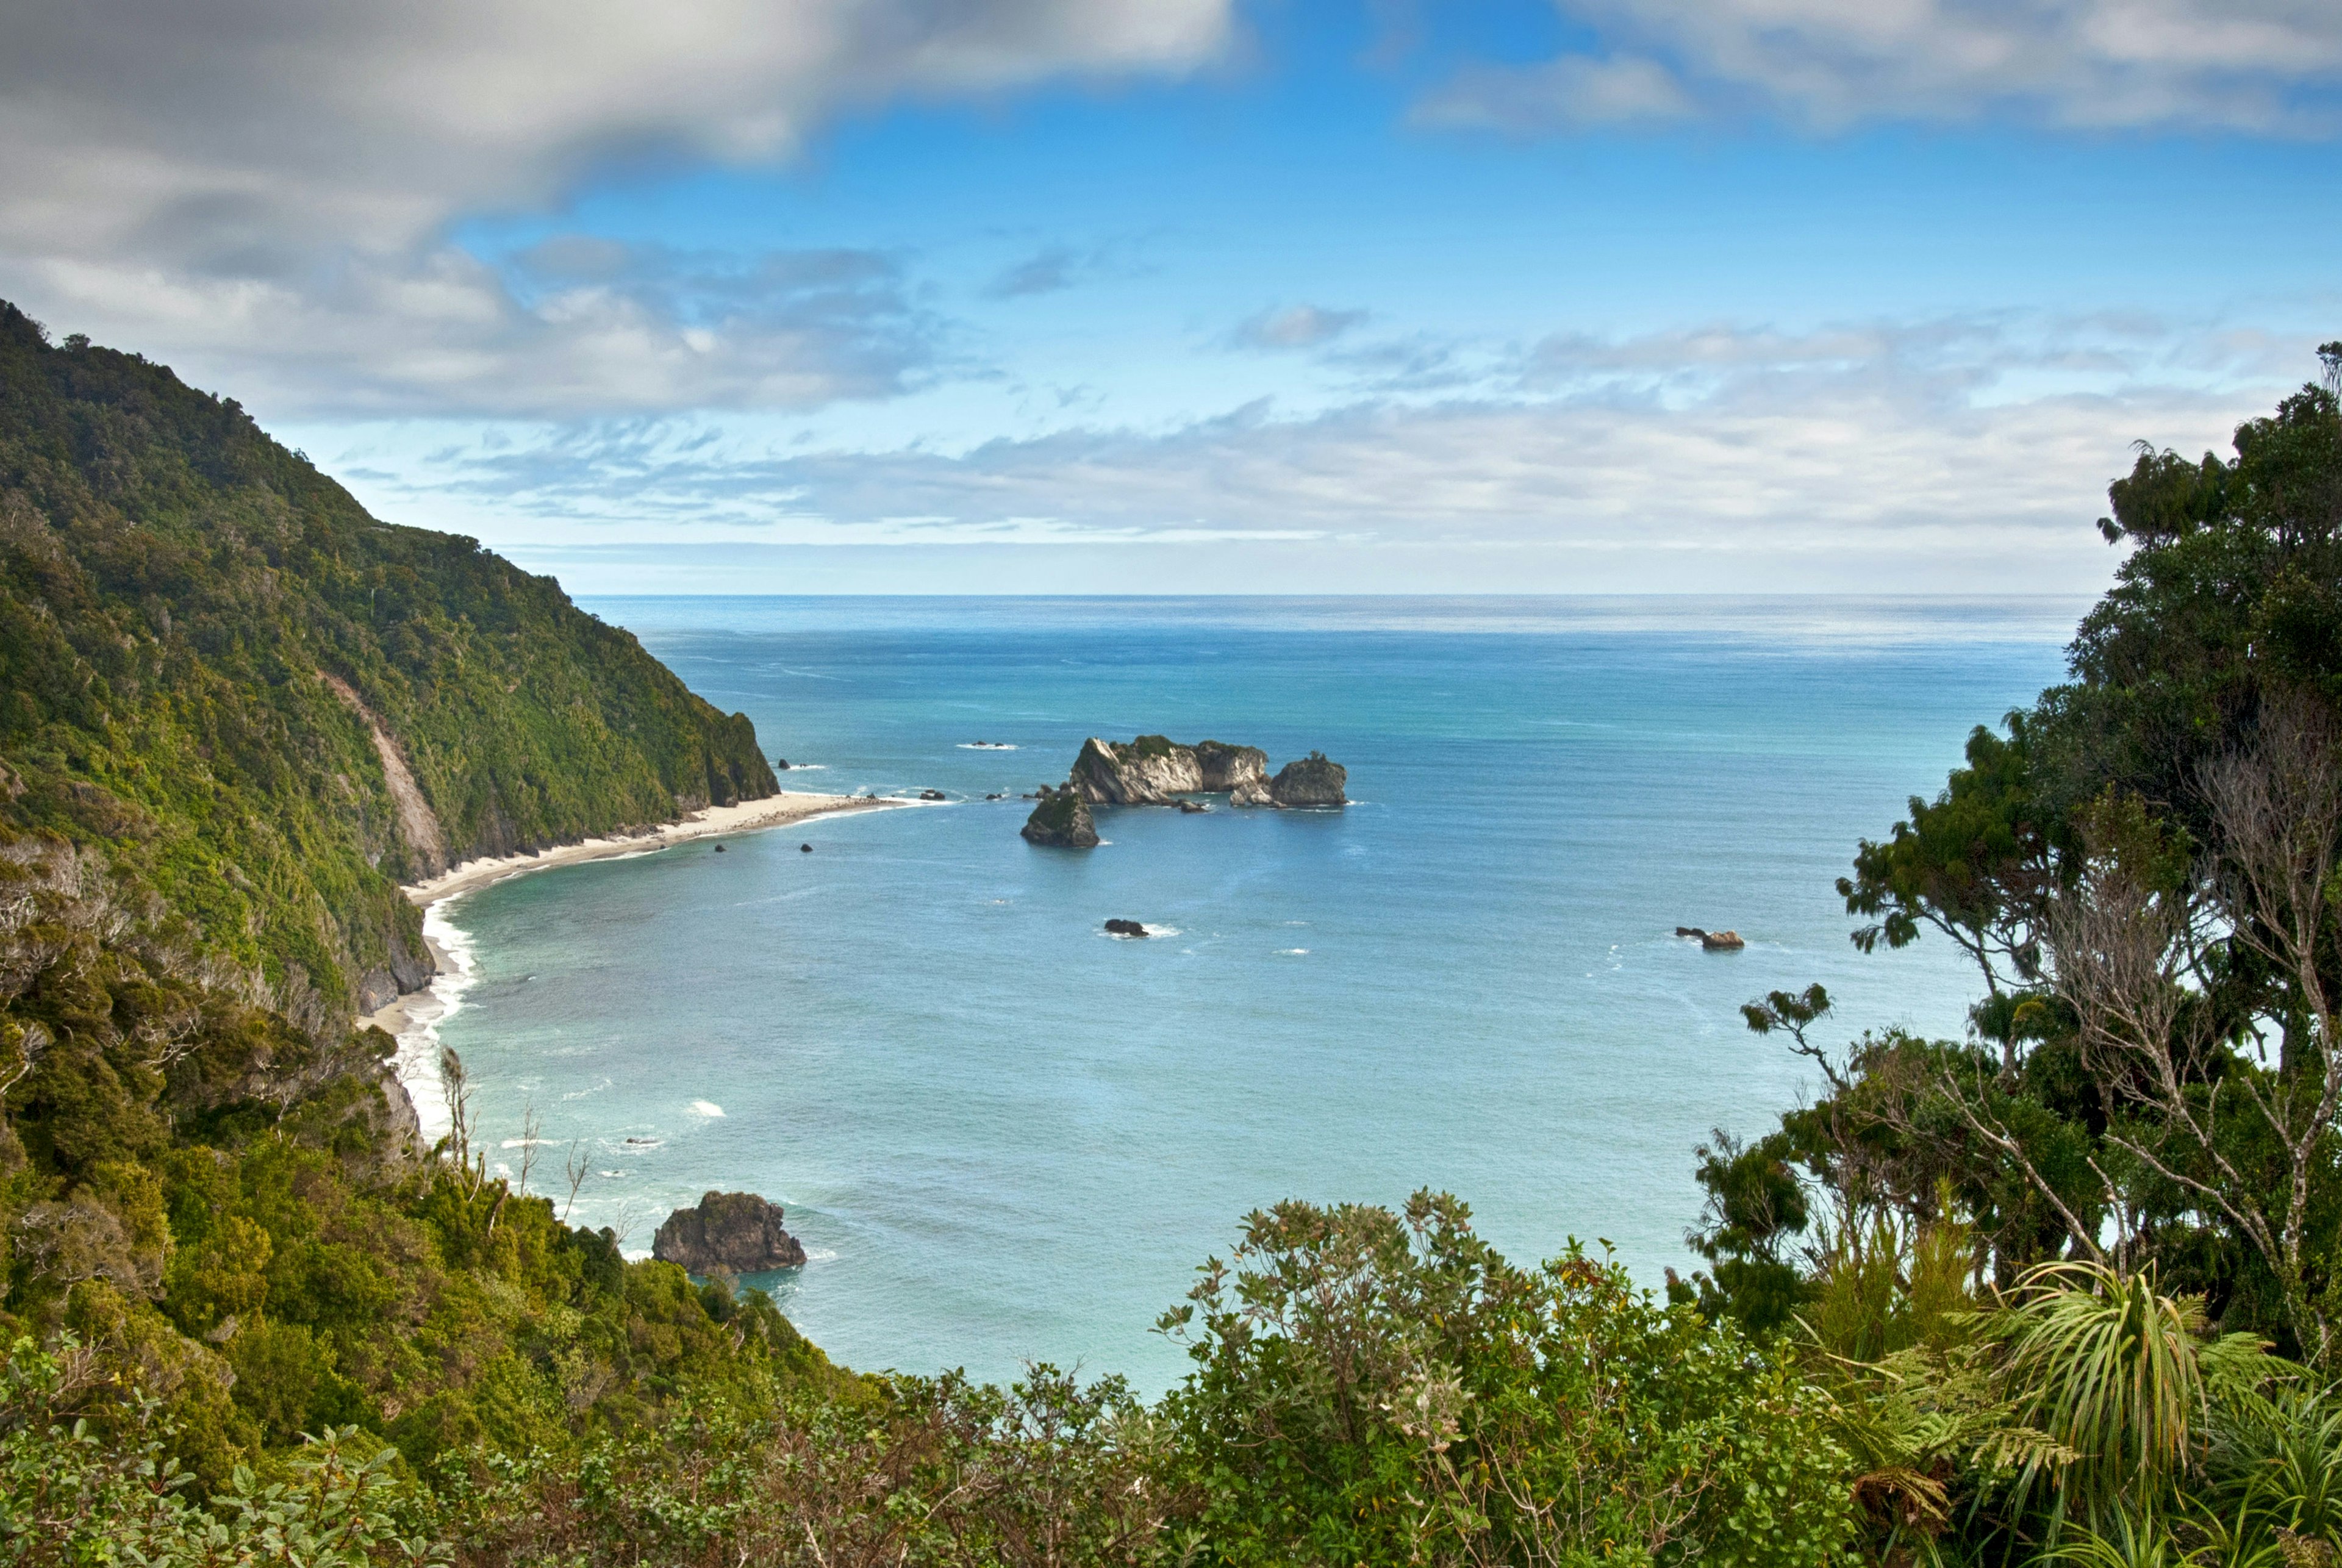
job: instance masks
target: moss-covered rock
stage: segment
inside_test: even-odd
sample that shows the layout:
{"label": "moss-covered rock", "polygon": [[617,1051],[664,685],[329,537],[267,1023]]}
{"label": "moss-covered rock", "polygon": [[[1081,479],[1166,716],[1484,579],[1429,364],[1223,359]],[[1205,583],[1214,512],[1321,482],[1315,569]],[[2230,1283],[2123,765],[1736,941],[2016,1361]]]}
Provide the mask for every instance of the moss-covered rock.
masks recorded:
{"label": "moss-covered rock", "polygon": [[1100,843],[1088,803],[1070,785],[1052,790],[1044,788],[1039,801],[1022,829],[1021,835],[1029,842],[1042,846],[1093,848]]}

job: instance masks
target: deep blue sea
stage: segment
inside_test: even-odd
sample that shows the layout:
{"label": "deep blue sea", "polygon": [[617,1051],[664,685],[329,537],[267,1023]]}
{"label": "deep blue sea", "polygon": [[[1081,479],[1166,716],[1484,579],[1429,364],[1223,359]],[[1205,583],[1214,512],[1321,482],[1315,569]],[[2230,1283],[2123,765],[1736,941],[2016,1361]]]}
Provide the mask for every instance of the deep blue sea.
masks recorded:
{"label": "deep blue sea", "polygon": [[[1252,1209],[1288,1196],[1395,1203],[1426,1185],[1465,1196],[1485,1235],[1525,1261],[1600,1237],[1654,1285],[1698,1213],[1692,1150],[1716,1125],[1756,1133],[1810,1086],[1800,1062],[1743,1027],[1736,1005],[1773,987],[1827,984],[1847,1034],[1893,1024],[1957,1033],[1975,984],[1941,943],[1862,957],[1834,886],[1857,843],[1941,784],[1968,734],[2060,677],[2076,601],[612,598],[589,601],[722,708],[746,710],[795,789],[948,792],[951,805],[868,814],[518,877],[445,905],[474,972],[439,1033],[469,1064],[483,1126],[515,1171],[525,1109],[543,1122],[535,1187],[578,1138],[593,1165],[573,1218],[614,1226],[640,1252],[665,1213],[711,1188],[756,1190],[783,1203],[811,1263],[765,1282],[799,1326],[846,1364],[1009,1377],[1033,1359],[1166,1385],[1186,1363],[1150,1326]],[[1148,733],[1261,744],[1276,764],[1316,747],[1347,765],[1354,804],[1342,813],[1106,811],[1096,851],[1036,850],[1017,837],[1028,804],[980,799],[1061,779],[1084,736]],[[1671,934],[1678,924],[1738,929],[1746,951],[1714,954]],[[1105,936],[1113,915],[1163,932],[1143,942]]]}

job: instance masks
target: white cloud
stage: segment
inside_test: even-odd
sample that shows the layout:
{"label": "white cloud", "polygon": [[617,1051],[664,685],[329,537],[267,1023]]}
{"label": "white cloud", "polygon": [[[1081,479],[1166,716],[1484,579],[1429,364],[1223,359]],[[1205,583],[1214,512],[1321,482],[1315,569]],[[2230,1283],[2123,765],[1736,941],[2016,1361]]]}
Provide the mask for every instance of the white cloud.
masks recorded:
{"label": "white cloud", "polygon": [[2031,590],[2090,590],[2111,564],[2089,525],[2137,437],[2193,451],[2224,444],[2236,420],[2267,406],[2275,387],[2258,376],[2310,362],[2297,345],[2279,368],[2267,350],[2132,323],[1958,320],[1780,332],[1726,327],[1624,339],[1554,338],[1516,356],[1513,389],[1415,405],[1376,400],[1290,419],[1263,403],[1165,430],[1078,428],[965,449],[786,454],[697,426],[647,423],[453,453],[370,500],[479,506],[510,519],[597,520],[633,538],[834,544],[1229,545],[1311,541],[1325,554],[1383,559],[1351,584],[1390,587],[1425,581],[1487,587],[1569,587],[1595,562],[1610,586],[1808,586],[1926,592],[1948,572],[1974,582],[2022,559]]}
{"label": "white cloud", "polygon": [[1670,117],[1697,106],[1711,113],[1772,112],[1819,129],[1878,119],[1960,123],[1996,115],[2070,128],[2211,127],[2291,135],[2329,135],[2342,125],[2342,8],[2328,0],[1555,0],[1560,11],[1621,53],[1609,59],[1571,55],[1536,66],[1469,70],[1424,101],[1417,116],[1426,123],[1526,131],[1606,121]]}
{"label": "white cloud", "polygon": [[1285,309],[1265,311],[1238,325],[1229,338],[1235,346],[1272,351],[1312,349],[1325,345],[1367,321],[1369,313],[1357,309],[1332,309],[1305,304]]}
{"label": "white cloud", "polygon": [[346,374],[360,403],[543,409],[795,401],[854,394],[869,378],[765,314],[707,321],[676,320],[635,297],[586,288],[526,298],[444,238],[460,215],[540,207],[611,161],[782,158],[839,110],[905,95],[994,94],[1054,76],[1189,71],[1216,57],[1230,35],[1230,0],[415,0],[396,5],[318,5],[301,0],[89,0],[70,5],[14,5],[0,20],[0,285],[33,309],[94,335],[187,359],[255,399],[305,399]]}

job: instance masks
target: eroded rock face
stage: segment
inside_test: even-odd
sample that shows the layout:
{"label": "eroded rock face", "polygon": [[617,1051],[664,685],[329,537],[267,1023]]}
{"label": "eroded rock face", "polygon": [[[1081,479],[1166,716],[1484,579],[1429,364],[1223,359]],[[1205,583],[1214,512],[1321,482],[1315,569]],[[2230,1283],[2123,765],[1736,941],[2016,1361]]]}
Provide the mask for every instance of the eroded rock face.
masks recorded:
{"label": "eroded rock face", "polygon": [[1207,739],[1194,747],[1204,791],[1235,793],[1250,785],[1266,786],[1267,779],[1267,754],[1259,748],[1229,744]]}
{"label": "eroded rock face", "polygon": [[783,1207],[753,1193],[708,1192],[695,1208],[675,1210],[655,1234],[654,1258],[678,1264],[696,1275],[721,1271],[736,1275],[804,1264],[807,1257],[801,1244],[782,1227]]}
{"label": "eroded rock face", "polygon": [[1173,743],[1162,735],[1142,735],[1128,744],[1117,744],[1093,736],[1086,741],[1072,767],[1067,784],[1086,802],[1094,804],[1171,804],[1177,794],[1203,791],[1206,787],[1196,749]]}
{"label": "eroded rock face", "polygon": [[1321,752],[1312,751],[1307,757],[1286,764],[1269,784],[1269,794],[1275,804],[1285,807],[1338,807],[1346,804],[1346,769],[1329,760]]}
{"label": "eroded rock face", "polygon": [[1082,848],[1096,847],[1100,842],[1088,803],[1071,784],[1052,790],[1045,788],[1021,832],[1021,836],[1036,845]]}

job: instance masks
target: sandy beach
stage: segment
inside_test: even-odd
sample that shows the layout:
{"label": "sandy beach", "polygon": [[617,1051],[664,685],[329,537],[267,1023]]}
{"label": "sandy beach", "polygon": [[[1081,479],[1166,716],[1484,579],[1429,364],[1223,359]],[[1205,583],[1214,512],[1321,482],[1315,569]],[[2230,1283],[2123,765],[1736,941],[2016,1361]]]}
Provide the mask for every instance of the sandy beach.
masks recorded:
{"label": "sandy beach", "polygon": [[[459,974],[464,964],[441,941],[442,928],[427,914],[443,901],[515,875],[590,860],[649,853],[697,839],[769,829],[821,815],[916,804],[906,800],[785,791],[778,794],[729,806],[715,806],[638,834],[591,838],[535,853],[472,860],[402,891],[426,912],[425,936],[438,977]],[[435,984],[401,996],[357,1022],[360,1027],[378,1026],[406,1043],[445,1012],[446,1002]]]}
{"label": "sandy beach", "polygon": [[411,901],[424,907],[517,874],[602,858],[646,853],[701,838],[766,829],[823,814],[913,804],[907,801],[785,791],[778,794],[730,806],[709,807],[682,821],[661,825],[638,835],[593,838],[538,852],[469,861],[425,882],[403,889]]}

